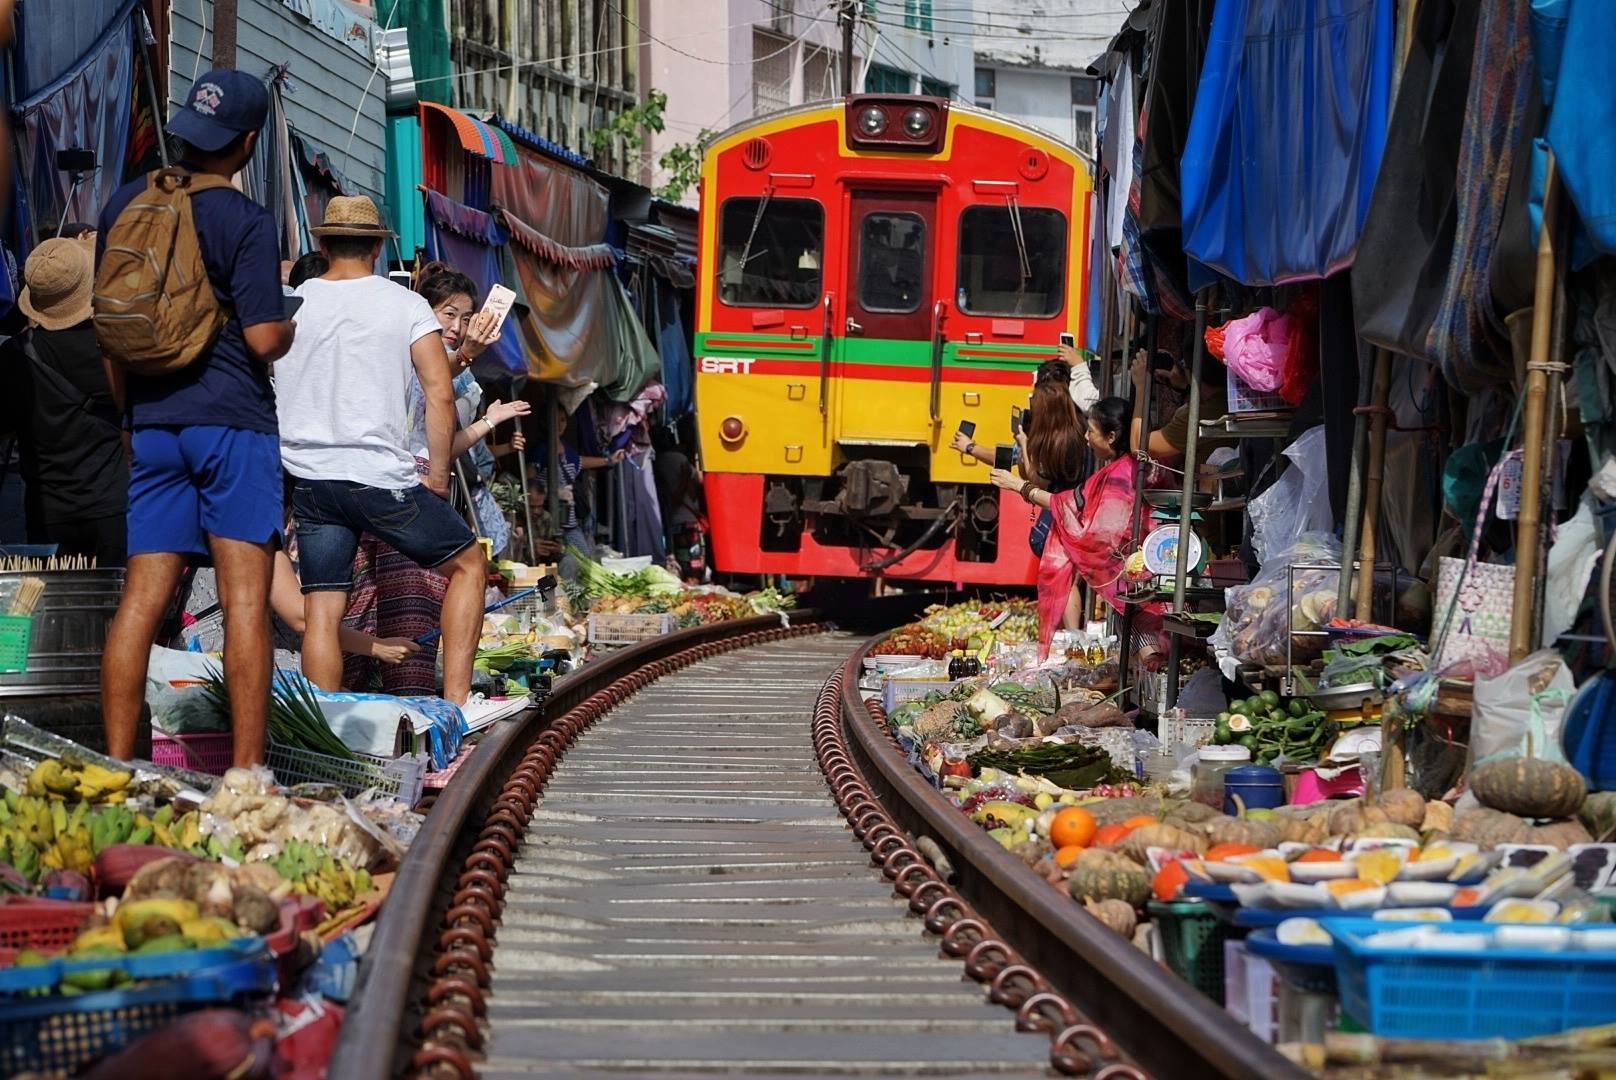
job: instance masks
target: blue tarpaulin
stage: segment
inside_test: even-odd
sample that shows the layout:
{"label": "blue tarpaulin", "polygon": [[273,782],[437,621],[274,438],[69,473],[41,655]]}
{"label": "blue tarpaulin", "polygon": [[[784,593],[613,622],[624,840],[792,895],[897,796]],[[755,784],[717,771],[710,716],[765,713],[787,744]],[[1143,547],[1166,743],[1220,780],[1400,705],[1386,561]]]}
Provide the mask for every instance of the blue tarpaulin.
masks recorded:
{"label": "blue tarpaulin", "polygon": [[1208,268],[1251,286],[1321,278],[1349,266],[1353,258],[1385,141],[1393,70],[1395,14],[1393,0],[1218,0],[1182,164],[1184,248],[1191,257],[1191,286],[1196,289],[1215,280]]}

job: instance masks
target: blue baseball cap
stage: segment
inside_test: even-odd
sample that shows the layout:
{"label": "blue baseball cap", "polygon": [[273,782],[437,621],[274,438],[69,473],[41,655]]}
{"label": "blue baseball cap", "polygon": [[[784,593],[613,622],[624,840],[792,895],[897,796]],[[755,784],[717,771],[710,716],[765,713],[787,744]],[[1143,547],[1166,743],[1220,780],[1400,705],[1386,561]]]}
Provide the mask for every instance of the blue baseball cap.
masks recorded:
{"label": "blue baseball cap", "polygon": [[260,130],[267,120],[269,105],[268,91],[263,81],[245,73],[230,69],[215,69],[199,77],[192,86],[185,106],[169,120],[165,130],[204,152],[217,152],[242,133]]}

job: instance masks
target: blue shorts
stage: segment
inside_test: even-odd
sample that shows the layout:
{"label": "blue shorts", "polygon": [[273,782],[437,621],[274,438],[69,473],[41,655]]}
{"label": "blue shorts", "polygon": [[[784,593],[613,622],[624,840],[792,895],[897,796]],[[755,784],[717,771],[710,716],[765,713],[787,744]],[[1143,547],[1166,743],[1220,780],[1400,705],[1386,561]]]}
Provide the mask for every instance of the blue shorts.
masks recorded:
{"label": "blue shorts", "polygon": [[129,554],[169,553],[208,556],[208,537],[255,543],[281,539],[284,521],[279,440],[275,434],[218,426],[162,427],[137,427],[132,434],[133,458],[129,483],[127,521]]}
{"label": "blue shorts", "polygon": [[353,577],[353,565],[360,534],[368,533],[387,543],[418,564],[429,569],[447,563],[476,542],[474,534],[447,501],[421,485],[406,489],[380,489],[348,481],[295,479],[292,502],[297,534],[299,572],[303,592],[350,590]]}

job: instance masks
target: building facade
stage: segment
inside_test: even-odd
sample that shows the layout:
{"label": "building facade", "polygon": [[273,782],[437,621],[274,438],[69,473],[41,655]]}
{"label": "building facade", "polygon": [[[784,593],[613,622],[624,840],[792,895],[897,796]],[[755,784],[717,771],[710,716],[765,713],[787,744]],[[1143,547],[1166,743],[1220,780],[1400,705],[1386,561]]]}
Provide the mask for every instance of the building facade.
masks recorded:
{"label": "building facade", "polygon": [[[638,0],[646,32],[641,47],[647,86],[668,94],[664,131],[651,139],[644,156],[643,181],[657,187],[668,179],[659,161],[672,146],[697,144],[703,135],[798,104],[840,96],[843,33],[833,4],[812,0]],[[927,93],[967,102],[973,86],[974,61],[971,33],[973,0],[856,0],[853,50],[854,92]],[[693,201],[694,189],[684,192],[685,201]]]}
{"label": "building facade", "polygon": [[1115,33],[1119,10],[1116,0],[975,0],[975,68],[971,98],[976,104],[1033,125],[1068,142],[1092,157],[1095,148],[1097,85],[1084,71]]}

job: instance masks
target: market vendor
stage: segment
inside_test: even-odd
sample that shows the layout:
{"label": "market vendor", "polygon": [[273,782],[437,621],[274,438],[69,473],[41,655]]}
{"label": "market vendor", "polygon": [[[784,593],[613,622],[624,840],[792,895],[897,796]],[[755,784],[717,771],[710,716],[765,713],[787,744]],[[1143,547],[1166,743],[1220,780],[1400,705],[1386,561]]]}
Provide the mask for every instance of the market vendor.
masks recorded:
{"label": "market vendor", "polygon": [[[1178,408],[1161,428],[1150,432],[1147,441],[1144,436],[1147,418],[1135,415],[1132,419],[1130,445],[1137,454],[1143,445],[1150,457],[1175,462],[1183,459],[1188,444],[1189,406],[1187,402]],[[1226,370],[1222,362],[1209,354],[1202,357],[1200,384],[1200,417],[1215,420],[1228,412]],[[1130,370],[1135,402],[1143,400],[1145,382],[1152,370],[1146,350],[1138,350]],[[1189,377],[1180,360],[1167,376],[1173,385],[1188,389]],[[1202,461],[1212,449],[1228,444],[1227,440],[1199,439],[1198,456]]]}

